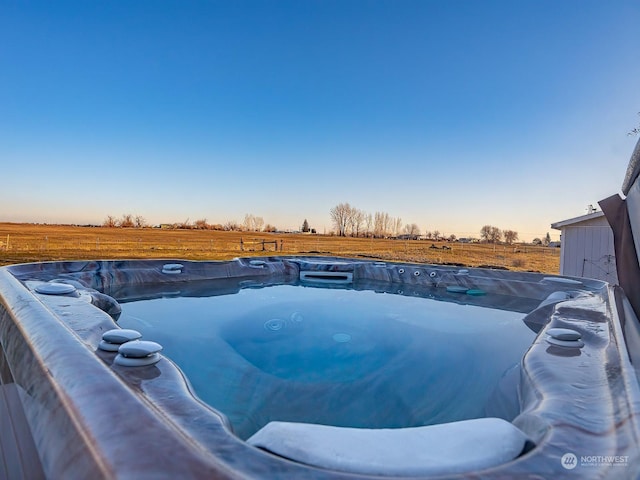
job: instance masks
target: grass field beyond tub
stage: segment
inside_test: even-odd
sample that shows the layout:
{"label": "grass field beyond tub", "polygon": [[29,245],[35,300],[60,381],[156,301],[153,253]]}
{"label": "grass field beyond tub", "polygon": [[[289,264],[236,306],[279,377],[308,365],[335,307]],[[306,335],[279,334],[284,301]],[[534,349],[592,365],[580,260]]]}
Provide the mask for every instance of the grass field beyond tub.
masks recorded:
{"label": "grass field beyond tub", "polygon": [[473,267],[488,266],[520,271],[531,271],[555,274],[559,273],[560,249],[526,245],[469,244],[453,242],[436,242],[429,240],[403,240],[341,237],[326,235],[294,234],[279,234],[259,232],[237,232],[148,228],[116,228],[0,223],[0,265],[33,262],[88,259],[123,259],[181,258],[187,260],[226,260],[241,256],[278,254],[293,255],[327,255],[370,258],[383,260],[441,264],[455,264]]}

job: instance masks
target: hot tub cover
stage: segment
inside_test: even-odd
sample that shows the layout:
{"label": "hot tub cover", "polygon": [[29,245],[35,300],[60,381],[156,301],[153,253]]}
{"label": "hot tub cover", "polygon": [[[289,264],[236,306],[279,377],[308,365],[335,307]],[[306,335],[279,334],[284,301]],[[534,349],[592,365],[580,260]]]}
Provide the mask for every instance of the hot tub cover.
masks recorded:
{"label": "hot tub cover", "polygon": [[640,174],[640,139],[636,145],[631,157],[624,180],[623,179],[622,191],[624,195],[628,195],[629,191]]}
{"label": "hot tub cover", "polygon": [[629,299],[636,314],[640,316],[640,219],[638,218],[640,211],[640,139],[632,154],[621,190],[628,198],[622,199],[618,193],[598,202],[613,232],[617,274],[620,285]]}
{"label": "hot tub cover", "polygon": [[286,458],[309,465],[346,472],[379,475],[430,475],[459,473],[482,470],[513,460],[523,452],[528,440],[523,432],[507,421],[497,418],[480,418],[430,426],[396,429],[362,429],[300,423],[271,422],[247,440],[249,444]]}

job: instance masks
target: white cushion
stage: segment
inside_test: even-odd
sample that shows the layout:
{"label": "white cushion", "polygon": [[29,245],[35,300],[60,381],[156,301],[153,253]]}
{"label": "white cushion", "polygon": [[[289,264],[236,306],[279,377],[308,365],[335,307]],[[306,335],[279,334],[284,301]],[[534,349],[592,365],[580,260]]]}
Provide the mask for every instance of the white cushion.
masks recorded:
{"label": "white cushion", "polygon": [[362,429],[299,423],[271,422],[246,441],[252,445],[289,459],[310,465],[345,472],[379,475],[427,475],[446,474],[476,471],[499,465],[514,459],[523,451],[527,438],[523,432],[509,422],[496,418],[482,418],[423,427],[392,429]]}

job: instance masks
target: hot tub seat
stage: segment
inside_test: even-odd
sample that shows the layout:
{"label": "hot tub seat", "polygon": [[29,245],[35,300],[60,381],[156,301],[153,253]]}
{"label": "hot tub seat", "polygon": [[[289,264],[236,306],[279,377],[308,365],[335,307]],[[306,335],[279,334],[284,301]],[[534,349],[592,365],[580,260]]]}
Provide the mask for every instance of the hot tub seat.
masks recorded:
{"label": "hot tub seat", "polygon": [[364,474],[398,476],[450,474],[476,471],[500,465],[515,459],[531,445],[526,435],[511,423],[498,418],[479,418],[430,426],[396,429],[362,429],[300,423],[271,422],[247,440],[249,444],[285,458],[309,465],[345,472]]}

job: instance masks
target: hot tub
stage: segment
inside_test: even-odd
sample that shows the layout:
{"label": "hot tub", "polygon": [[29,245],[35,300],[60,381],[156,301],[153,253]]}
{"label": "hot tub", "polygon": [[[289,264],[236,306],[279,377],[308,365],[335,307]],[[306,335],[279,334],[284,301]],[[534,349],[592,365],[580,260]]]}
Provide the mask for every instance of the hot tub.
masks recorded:
{"label": "hot tub", "polygon": [[[639,434],[640,388],[627,346],[639,340],[630,327],[639,323],[621,290],[598,281],[502,271],[331,258],[264,257],[220,262],[157,261],[65,262],[17,265],[0,269],[0,375],[3,395],[0,400],[15,433],[0,439],[4,451],[22,451],[11,461],[5,452],[5,472],[30,478],[129,478],[150,477],[211,478],[339,478],[352,475],[379,476],[510,478],[521,476],[596,478],[636,478],[640,473]],[[118,353],[99,349],[104,333],[116,329],[137,330],[144,339],[164,346],[157,362],[132,368],[116,363]]]}

